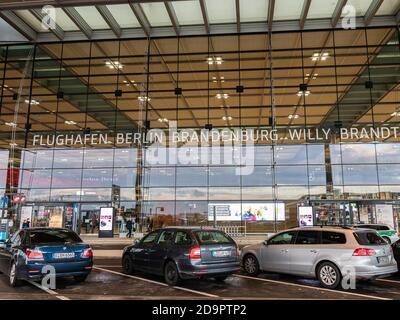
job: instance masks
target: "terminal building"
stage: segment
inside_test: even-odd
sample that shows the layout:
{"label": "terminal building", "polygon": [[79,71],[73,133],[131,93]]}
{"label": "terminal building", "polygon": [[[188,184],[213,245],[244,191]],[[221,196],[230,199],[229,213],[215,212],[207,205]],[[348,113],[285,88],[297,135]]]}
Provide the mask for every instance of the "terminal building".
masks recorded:
{"label": "terminal building", "polygon": [[135,218],[141,231],[168,225],[187,225],[218,226],[232,232],[251,234],[273,232],[299,225],[371,223],[384,223],[398,229],[400,209],[400,0],[223,0],[125,1],[113,0],[17,1],[8,0],[0,2],[0,183],[2,221],[15,228],[29,218],[32,226],[68,227],[82,233],[96,233],[101,226],[101,208],[114,208],[114,233],[123,232],[126,219]]}

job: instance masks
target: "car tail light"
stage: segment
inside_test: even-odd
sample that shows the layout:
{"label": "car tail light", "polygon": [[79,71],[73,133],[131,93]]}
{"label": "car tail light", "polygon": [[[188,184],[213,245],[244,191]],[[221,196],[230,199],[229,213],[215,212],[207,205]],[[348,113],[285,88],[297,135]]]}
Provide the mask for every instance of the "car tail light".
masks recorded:
{"label": "car tail light", "polygon": [[43,258],[43,253],[41,251],[28,249],[26,251],[26,255],[28,259],[43,259],[44,257]]}
{"label": "car tail light", "polygon": [[354,250],[353,255],[354,256],[374,256],[376,253],[374,249],[364,248],[358,248]]}
{"label": "car tail light", "polygon": [[93,257],[93,252],[91,248],[86,249],[84,250],[82,255],[85,257]]}
{"label": "car tail light", "polygon": [[195,245],[197,246],[192,247],[189,254],[189,258],[192,259],[201,259],[201,249],[199,245]]}

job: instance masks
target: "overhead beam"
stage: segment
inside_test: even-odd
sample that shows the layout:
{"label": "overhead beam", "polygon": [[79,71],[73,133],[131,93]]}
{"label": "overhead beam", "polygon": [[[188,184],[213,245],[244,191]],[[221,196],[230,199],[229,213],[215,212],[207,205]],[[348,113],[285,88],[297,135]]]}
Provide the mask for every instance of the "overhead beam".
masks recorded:
{"label": "overhead beam", "polygon": [[164,4],[170,19],[174,29],[176,33],[176,35],[179,35],[180,33],[180,28],[177,16],[174,8],[171,2],[164,1]]}
{"label": "overhead beam", "polygon": [[18,16],[15,13],[11,11],[6,10],[4,11],[0,11],[0,17],[4,20],[16,30],[25,37],[29,40],[33,41],[37,39],[37,32],[34,30]]}
{"label": "overhead beam", "polygon": [[364,21],[366,26],[368,26],[372,20],[382,4],[384,0],[373,0],[368,9],[364,17]]}
{"label": "overhead beam", "polygon": [[[54,23],[55,27],[53,28],[49,28],[49,29],[59,40],[63,40],[65,36],[64,31],[54,20]],[[46,17],[46,15],[40,10],[42,9],[31,9],[30,11],[41,23]]]}
{"label": "overhead beam", "polygon": [[104,5],[97,5],[95,6],[98,12],[99,12],[110,28],[117,37],[118,39],[121,35],[121,29],[118,23],[108,8]]}
{"label": "overhead beam", "polygon": [[338,23],[342,13],[344,7],[347,3],[348,0],[339,0],[336,6],[332,16],[332,23],[331,21],[332,27],[336,27],[337,23]]}
{"label": "overhead beam", "polygon": [[66,7],[62,9],[80,30],[89,39],[91,39],[93,34],[93,30],[91,28],[78,12],[75,8],[71,7]]}
{"label": "overhead beam", "polygon": [[236,12],[236,20],[237,28],[237,32],[240,33],[241,26],[240,23],[240,0],[235,0],[236,10],[235,8]]}
{"label": "overhead beam", "polygon": [[300,23],[300,28],[301,30],[305,28],[304,27],[308,14],[311,3],[312,0],[305,0],[303,4],[302,12],[301,13],[300,20],[299,25]]}
{"label": "overhead beam", "polygon": [[271,31],[272,29],[274,15],[275,5],[275,0],[271,0],[269,1],[268,10],[268,15],[267,19],[268,25],[268,30]]}
{"label": "overhead beam", "polygon": [[210,32],[210,27],[208,15],[206,6],[205,1],[206,0],[199,0],[200,5],[202,13],[204,24],[205,29],[207,34],[211,33]]}
{"label": "overhead beam", "polygon": [[149,37],[151,33],[151,26],[140,4],[136,3],[129,2],[129,4],[138,21],[142,28],[145,34],[145,35]]}

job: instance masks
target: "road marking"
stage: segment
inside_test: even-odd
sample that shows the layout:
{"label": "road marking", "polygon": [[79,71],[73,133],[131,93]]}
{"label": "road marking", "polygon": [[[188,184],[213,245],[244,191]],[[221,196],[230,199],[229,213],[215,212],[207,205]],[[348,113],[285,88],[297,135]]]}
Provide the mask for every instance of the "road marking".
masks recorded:
{"label": "road marking", "polygon": [[56,292],[55,291],[48,288],[44,287],[41,285],[33,281],[27,281],[27,282],[51,295],[53,295],[57,298],[61,300],[70,300],[69,298],[64,296],[60,295]]}
{"label": "road marking", "polygon": [[376,296],[362,294],[350,292],[336,290],[316,287],[298,284],[282,281],[273,280],[260,278],[253,277],[242,275],[235,274],[231,276],[237,277],[267,282],[292,286],[300,287],[304,288],[317,290],[335,293],[338,294],[342,293],[344,294],[362,297],[371,298],[381,300],[392,300],[394,299],[380,297]]}
{"label": "road marking", "polygon": [[94,269],[115,274],[126,277],[151,283],[159,285],[166,287],[169,287],[180,290],[197,294],[209,297],[216,298],[221,298],[220,296],[203,292],[186,288],[177,286],[169,286],[169,285],[165,283],[152,280],[136,276],[124,274],[124,273],[119,272],[95,266],[92,268]]}
{"label": "road marking", "polygon": [[394,283],[400,284],[400,281],[393,280],[387,279],[376,279],[376,281],[380,281]]}

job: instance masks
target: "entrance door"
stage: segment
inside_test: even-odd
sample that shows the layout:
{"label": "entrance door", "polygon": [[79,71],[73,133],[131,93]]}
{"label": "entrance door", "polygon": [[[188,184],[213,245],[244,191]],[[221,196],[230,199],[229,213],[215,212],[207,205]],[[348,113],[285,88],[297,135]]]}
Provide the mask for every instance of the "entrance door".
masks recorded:
{"label": "entrance door", "polygon": [[77,222],[78,228],[80,234],[94,234],[98,233],[99,229],[99,224],[100,208],[105,207],[110,207],[110,203],[80,203],[80,209],[79,218]]}

